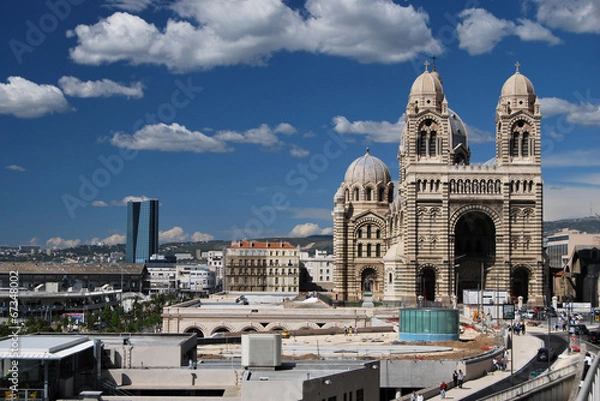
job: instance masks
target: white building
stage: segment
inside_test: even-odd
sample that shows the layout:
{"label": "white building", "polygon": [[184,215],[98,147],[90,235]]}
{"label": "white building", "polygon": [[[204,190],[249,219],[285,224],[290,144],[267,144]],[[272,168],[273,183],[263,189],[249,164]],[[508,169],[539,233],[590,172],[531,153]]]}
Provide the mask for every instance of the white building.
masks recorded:
{"label": "white building", "polygon": [[314,283],[326,288],[331,288],[333,284],[333,272],[335,261],[333,254],[328,254],[324,251],[315,250],[313,256],[308,252],[301,252],[300,257],[301,263],[303,263],[309,274],[312,278]]}
{"label": "white building", "polygon": [[177,265],[178,280],[179,290],[197,293],[202,293],[209,294],[215,292],[216,286],[216,276],[215,271],[211,269],[208,265]]}
{"label": "white building", "polygon": [[222,283],[225,276],[224,267],[224,251],[216,251],[212,251],[202,252],[201,257],[207,260],[207,265],[215,272],[216,276],[216,282],[217,288],[222,288]]}

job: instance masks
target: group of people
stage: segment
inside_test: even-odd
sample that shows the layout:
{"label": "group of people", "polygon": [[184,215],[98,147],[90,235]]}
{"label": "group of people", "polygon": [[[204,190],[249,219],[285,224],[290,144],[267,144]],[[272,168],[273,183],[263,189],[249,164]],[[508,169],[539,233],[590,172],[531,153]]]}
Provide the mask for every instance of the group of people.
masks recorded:
{"label": "group of people", "polygon": [[[455,370],[452,375],[453,382],[455,388],[462,388],[465,378],[464,374],[460,368],[458,371]],[[424,401],[424,397],[422,393],[417,393],[416,391],[412,391],[409,401]],[[446,393],[449,387],[447,383],[444,380],[440,385],[440,394],[441,398],[446,399]],[[401,391],[397,391],[395,399],[397,400],[401,400]]]}
{"label": "group of people", "polygon": [[507,366],[507,359],[505,358],[493,358],[492,363],[493,361],[493,364],[494,370],[498,370],[505,371]]}
{"label": "group of people", "polygon": [[515,335],[525,334],[526,332],[526,327],[525,323],[521,322],[518,322],[513,325],[512,330],[514,331]]}
{"label": "group of people", "polygon": [[353,328],[353,326],[349,326],[351,327],[344,327],[344,335],[348,336],[346,335],[358,334],[358,328]]}

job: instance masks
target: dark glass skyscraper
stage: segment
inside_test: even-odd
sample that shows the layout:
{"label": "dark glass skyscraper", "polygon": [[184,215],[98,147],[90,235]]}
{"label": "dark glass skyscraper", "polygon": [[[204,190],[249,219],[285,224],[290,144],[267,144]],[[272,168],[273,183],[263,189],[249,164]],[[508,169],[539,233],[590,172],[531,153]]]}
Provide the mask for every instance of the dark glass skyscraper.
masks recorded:
{"label": "dark glass skyscraper", "polygon": [[127,202],[127,228],[126,251],[126,263],[144,263],[149,259],[151,255],[158,253],[158,247],[159,209],[158,200],[147,200],[139,202],[135,201]]}

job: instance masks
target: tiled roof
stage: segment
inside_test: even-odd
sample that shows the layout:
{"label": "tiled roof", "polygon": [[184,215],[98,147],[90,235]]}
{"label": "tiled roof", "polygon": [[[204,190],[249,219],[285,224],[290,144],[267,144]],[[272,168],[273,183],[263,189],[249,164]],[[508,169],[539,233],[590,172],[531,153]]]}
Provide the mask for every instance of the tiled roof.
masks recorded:
{"label": "tiled roof", "polygon": [[268,249],[274,248],[293,249],[297,248],[286,241],[263,241],[265,242],[257,241],[250,241],[244,240],[240,241],[233,242],[230,248],[234,248],[239,249],[244,248],[255,249],[264,248],[262,249],[270,248]]}

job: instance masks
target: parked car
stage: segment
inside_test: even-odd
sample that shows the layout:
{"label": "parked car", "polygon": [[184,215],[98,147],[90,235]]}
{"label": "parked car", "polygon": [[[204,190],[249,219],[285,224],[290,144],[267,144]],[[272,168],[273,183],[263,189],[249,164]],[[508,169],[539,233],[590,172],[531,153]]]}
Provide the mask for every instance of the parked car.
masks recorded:
{"label": "parked car", "polygon": [[571,334],[580,335],[587,335],[589,334],[589,330],[587,328],[585,324],[572,324],[569,329],[569,333]]}
{"label": "parked car", "polygon": [[528,319],[534,319],[536,312],[533,310],[528,310],[524,312],[523,311],[522,317]]}
{"label": "parked car", "polygon": [[592,343],[596,344],[600,342],[600,330],[593,330],[588,332],[588,341]]}
{"label": "parked car", "polygon": [[539,349],[536,357],[537,361],[546,362],[555,360],[557,357],[553,348],[547,347],[543,347]]}

